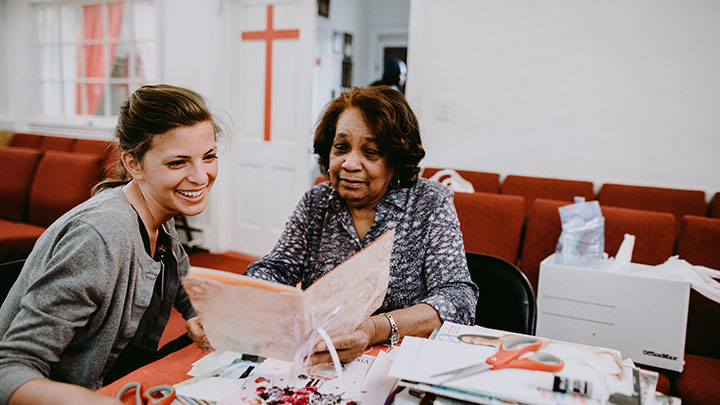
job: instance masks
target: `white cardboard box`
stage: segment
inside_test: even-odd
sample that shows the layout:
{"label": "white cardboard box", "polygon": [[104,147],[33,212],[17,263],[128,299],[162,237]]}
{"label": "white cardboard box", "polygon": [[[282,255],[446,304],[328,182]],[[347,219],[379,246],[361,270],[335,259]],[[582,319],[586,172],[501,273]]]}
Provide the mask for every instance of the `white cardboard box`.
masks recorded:
{"label": "white cardboard box", "polygon": [[[537,335],[572,342],[618,349],[625,358],[630,358],[637,363],[677,371],[683,371],[685,342],[690,286],[687,282],[669,280],[608,271],[555,264],[553,254],[540,263],[540,269],[537,299],[538,308]],[[637,266],[644,268],[648,265],[631,263],[631,268]]]}

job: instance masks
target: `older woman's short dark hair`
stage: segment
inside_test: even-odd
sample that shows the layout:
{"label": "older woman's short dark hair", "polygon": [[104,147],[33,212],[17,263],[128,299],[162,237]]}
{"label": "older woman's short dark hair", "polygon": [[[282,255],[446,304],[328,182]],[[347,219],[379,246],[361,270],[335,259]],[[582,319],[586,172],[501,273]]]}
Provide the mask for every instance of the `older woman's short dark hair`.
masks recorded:
{"label": "older woman's short dark hair", "polygon": [[355,88],[329,103],[316,128],[314,140],[314,153],[318,155],[318,163],[323,174],[328,175],[329,156],[336,130],[338,118],[348,108],[359,108],[368,127],[375,136],[378,147],[394,171],[394,176],[391,186],[408,187],[416,183],[420,169],[418,164],[425,155],[421,140],[417,119],[403,94],[389,86],[376,86],[368,88]]}

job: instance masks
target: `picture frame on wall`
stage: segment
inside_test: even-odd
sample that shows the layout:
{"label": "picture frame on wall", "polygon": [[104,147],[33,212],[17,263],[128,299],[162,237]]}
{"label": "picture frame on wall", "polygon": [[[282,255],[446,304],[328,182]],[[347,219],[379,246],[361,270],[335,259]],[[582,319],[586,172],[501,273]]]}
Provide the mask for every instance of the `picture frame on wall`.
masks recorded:
{"label": "picture frame on wall", "polygon": [[318,6],[318,15],[327,18],[329,17],[329,6],[330,0],[318,0],[317,4]]}

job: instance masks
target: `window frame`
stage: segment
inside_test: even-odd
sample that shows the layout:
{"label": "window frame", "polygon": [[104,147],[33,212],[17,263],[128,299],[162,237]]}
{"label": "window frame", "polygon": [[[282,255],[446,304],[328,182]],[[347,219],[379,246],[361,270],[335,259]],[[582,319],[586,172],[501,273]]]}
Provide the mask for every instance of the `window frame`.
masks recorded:
{"label": "window frame", "polygon": [[[128,93],[147,83],[161,81],[162,63],[160,11],[160,0],[151,0],[154,8],[154,36],[138,39],[135,30],[135,0],[31,0],[30,5],[31,9],[32,29],[31,41],[34,51],[35,68],[32,73],[32,92],[40,102],[35,104],[28,123],[31,129],[38,132],[73,134],[100,134],[105,138],[110,133],[107,129],[113,129],[117,120],[117,111],[111,111],[111,85],[128,85]],[[63,41],[61,34],[62,14],[61,7],[68,6],[102,5],[103,25],[103,39],[81,39],[70,41]],[[72,45],[82,48],[88,45],[103,45],[103,59],[110,62],[103,64],[103,78],[87,77],[85,71],[85,65],[81,66],[83,73],[82,78],[74,77],[70,79],[64,77],[63,48]],[[104,88],[101,101],[102,115],[95,115],[87,112],[87,99],[84,85],[81,95],[83,113],[79,115],[64,115],[67,110],[65,92],[65,85],[76,85],[102,84]],[[130,35],[126,40],[120,37],[111,39],[108,30],[108,4],[122,2],[129,17],[127,22]],[[135,65],[137,45],[154,45],[155,59],[155,71],[148,74],[149,77],[144,80],[136,76]],[[39,19],[42,7],[56,7],[57,29],[51,40],[40,40],[38,33]],[[110,59],[110,49],[112,45],[125,46],[130,50],[128,61],[128,77],[112,78],[112,70],[115,65]],[[60,87],[60,115],[47,115],[44,110],[43,85],[54,84]],[[59,54],[58,61],[60,65],[55,78],[43,78],[41,52],[42,48],[50,48]]]}

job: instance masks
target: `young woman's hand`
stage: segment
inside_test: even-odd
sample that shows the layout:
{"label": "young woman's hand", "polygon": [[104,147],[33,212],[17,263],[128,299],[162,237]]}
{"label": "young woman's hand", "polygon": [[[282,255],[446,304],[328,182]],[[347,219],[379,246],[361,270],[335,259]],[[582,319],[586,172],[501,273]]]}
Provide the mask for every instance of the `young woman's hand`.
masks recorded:
{"label": "young woman's hand", "polygon": [[195,317],[191,318],[186,321],[186,327],[188,331],[188,335],[203,351],[210,352],[215,350],[211,345],[208,340],[201,322],[199,317]]}

